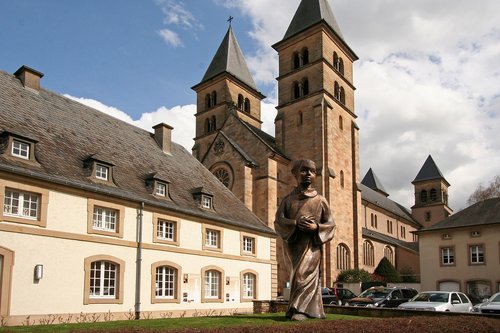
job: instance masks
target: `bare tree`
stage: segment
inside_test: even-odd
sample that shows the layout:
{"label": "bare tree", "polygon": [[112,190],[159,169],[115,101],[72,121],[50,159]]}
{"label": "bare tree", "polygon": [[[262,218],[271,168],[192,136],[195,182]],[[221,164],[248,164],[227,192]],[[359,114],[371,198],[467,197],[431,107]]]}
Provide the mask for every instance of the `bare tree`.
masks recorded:
{"label": "bare tree", "polygon": [[500,197],[500,177],[498,174],[490,183],[486,188],[481,183],[477,188],[470,196],[467,202],[469,206],[470,205],[483,200],[490,198],[496,197]]}

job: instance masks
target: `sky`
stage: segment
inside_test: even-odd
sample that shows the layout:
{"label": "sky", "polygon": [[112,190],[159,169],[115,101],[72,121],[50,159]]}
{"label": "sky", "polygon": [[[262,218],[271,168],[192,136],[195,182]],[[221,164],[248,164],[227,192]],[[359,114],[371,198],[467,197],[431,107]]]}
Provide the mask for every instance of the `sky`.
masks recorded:
{"label": "sky", "polygon": [[[455,212],[465,208],[468,197],[479,184],[487,185],[500,171],[500,0],[328,0],[345,39],[360,59],[354,64],[355,111],[360,132],[360,156],[361,178],[371,167],[392,199],[410,208],[414,202],[414,189],[411,183],[430,154],[451,186],[449,190],[450,206]],[[200,82],[228,28],[228,17],[233,16],[232,27],[259,90],[267,97],[262,104],[263,129],[273,136],[278,73],[277,52],[270,46],[282,39],[300,0],[92,0],[79,1],[58,0],[0,0],[0,65],[0,70],[13,74],[22,64],[46,74],[41,82],[43,88],[59,93],[149,131],[158,123],[164,122],[174,127],[173,140],[191,150],[194,135],[196,94],[190,88]]]}

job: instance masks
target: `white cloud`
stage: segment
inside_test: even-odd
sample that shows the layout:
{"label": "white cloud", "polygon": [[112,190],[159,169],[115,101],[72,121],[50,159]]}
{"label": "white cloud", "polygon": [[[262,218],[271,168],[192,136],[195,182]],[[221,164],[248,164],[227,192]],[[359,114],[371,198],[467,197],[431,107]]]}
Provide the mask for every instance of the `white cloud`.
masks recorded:
{"label": "white cloud", "polygon": [[[160,7],[164,15],[163,24],[169,27],[174,26],[179,27],[185,30],[191,30],[194,34],[194,31],[203,29],[203,26],[190,11],[189,12],[181,2],[174,0],[156,0],[157,5]],[[184,46],[178,33],[169,28],[164,28],[159,31],[160,36],[170,45],[174,47]]]}
{"label": "white cloud", "polygon": [[87,98],[80,98],[65,94],[64,96],[128,123],[136,126],[150,132],[153,132],[152,127],[160,123],[165,123],[173,127],[172,137],[172,141],[182,145],[190,152],[193,145],[193,139],[195,135],[195,119],[194,115],[196,111],[196,105],[191,105],[177,106],[169,109],[163,106],[154,111],[142,114],[140,119],[134,120],[126,113],[114,107],[106,105],[96,100]]}
{"label": "white cloud", "polygon": [[178,34],[173,31],[166,28],[164,29],[163,29],[158,32],[159,34],[165,42],[173,47],[176,47],[183,46],[183,44]]}

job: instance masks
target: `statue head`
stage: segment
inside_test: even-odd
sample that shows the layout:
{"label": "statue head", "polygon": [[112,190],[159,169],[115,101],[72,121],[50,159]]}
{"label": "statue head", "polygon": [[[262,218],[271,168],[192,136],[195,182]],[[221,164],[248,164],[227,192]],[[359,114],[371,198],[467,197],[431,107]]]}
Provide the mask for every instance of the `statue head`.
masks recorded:
{"label": "statue head", "polygon": [[314,181],[316,177],[316,167],[315,163],[311,160],[303,159],[305,160],[300,160],[294,161],[292,168],[292,173],[295,177],[299,186],[303,188],[308,188]]}

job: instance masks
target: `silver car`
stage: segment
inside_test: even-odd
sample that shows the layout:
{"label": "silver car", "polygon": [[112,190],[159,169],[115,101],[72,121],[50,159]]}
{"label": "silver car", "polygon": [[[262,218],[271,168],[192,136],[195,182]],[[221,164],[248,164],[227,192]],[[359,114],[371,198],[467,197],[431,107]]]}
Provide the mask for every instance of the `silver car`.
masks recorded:
{"label": "silver car", "polygon": [[483,313],[490,314],[500,314],[500,292],[493,295],[486,301],[482,303],[478,304],[474,306],[473,312]]}
{"label": "silver car", "polygon": [[472,312],[473,306],[469,298],[465,294],[460,292],[438,291],[427,291],[420,293],[409,301],[398,306],[399,309],[416,310],[440,311],[461,312]]}

